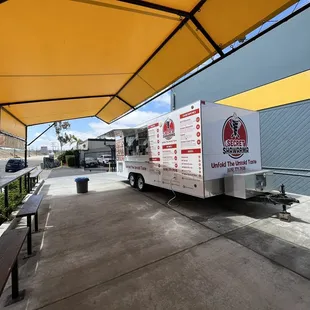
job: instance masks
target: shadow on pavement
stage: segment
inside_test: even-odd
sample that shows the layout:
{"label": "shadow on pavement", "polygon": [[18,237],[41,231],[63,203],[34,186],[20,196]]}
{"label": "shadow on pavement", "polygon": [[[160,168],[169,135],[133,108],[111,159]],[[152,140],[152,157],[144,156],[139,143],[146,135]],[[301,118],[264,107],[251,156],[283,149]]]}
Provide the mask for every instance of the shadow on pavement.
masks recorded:
{"label": "shadow on pavement", "polygon": [[84,172],[84,169],[76,168],[60,167],[62,168],[53,169],[50,174],[49,177],[50,178],[55,178],[69,176],[81,176],[85,175],[98,173],[102,173],[104,171],[98,170],[85,170]]}
{"label": "shadow on pavement", "polygon": [[227,234],[226,237],[237,242],[242,245],[254,251],[291,270],[308,279],[310,279],[310,250],[307,248],[287,241],[283,239],[255,228],[247,226]]}

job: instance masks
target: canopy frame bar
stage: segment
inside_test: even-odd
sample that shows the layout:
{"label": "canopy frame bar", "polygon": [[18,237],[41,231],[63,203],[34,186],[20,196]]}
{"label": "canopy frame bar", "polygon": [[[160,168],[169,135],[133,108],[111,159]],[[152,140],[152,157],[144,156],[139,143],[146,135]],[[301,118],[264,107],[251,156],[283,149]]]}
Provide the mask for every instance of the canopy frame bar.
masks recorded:
{"label": "canopy frame bar", "polygon": [[[61,119],[50,121],[38,123],[35,123],[27,125],[28,127],[33,126],[46,124],[52,122],[58,122],[66,120],[75,120],[79,119],[88,118],[96,117],[96,116],[92,114],[93,115],[89,115],[71,118],[67,118]],[[106,123],[105,121],[101,120],[102,121],[105,123]]]}
{"label": "canopy frame bar", "polygon": [[192,15],[191,20],[197,28],[210,43],[212,46],[221,57],[225,56],[224,55],[224,53],[221,48],[213,39],[209,34],[202,26],[196,18],[197,17],[193,16]]}
{"label": "canopy frame bar", "polygon": [[179,30],[185,25],[188,20],[188,18],[184,18],[179,24],[172,32],[161,44],[152,54],[139,68],[128,80],[117,92],[108,102],[105,106],[100,109],[96,114],[96,116],[104,110],[119,94],[139,73],[152,59],[168,42],[178,31]]}
{"label": "canopy frame bar", "polygon": [[[25,126],[25,138],[24,153],[25,168],[29,167],[28,166],[28,154],[27,149],[28,133],[28,128],[29,127]],[[25,185],[26,183],[26,175],[25,177]]]}
{"label": "canopy frame bar", "polygon": [[115,95],[111,94],[106,94],[108,95],[94,95],[84,96],[68,97],[54,98],[40,99],[24,101],[20,101],[4,103],[0,103],[0,106],[6,106],[22,104],[38,103],[45,102],[62,101],[71,100],[88,99],[101,98],[112,97]]}
{"label": "canopy frame bar", "polygon": [[191,17],[189,12],[182,10],[176,9],[162,5],[139,0],[118,0],[119,2],[123,2],[135,5],[153,9],[160,11],[174,14],[182,17],[186,17],[190,18]]}
{"label": "canopy frame bar", "polygon": [[[98,118],[98,114],[116,98],[120,100],[125,104],[131,108],[131,110],[107,123],[109,124],[130,113],[134,110],[141,107],[160,96],[165,92],[182,83],[195,75],[208,68],[214,64],[232,54],[241,48],[282,24],[303,11],[310,7],[310,3],[307,4],[266,29],[237,47],[229,51],[224,53],[220,46],[216,44],[212,38],[199,22],[195,16],[195,15],[201,8],[205,4],[207,0],[200,0],[198,4],[189,12],[168,7],[146,1],[132,0],[117,0],[120,2],[127,3],[138,6],[141,6],[176,15],[180,17],[180,22],[177,26],[163,42],[125,83],[120,88],[116,93],[112,94],[87,96],[83,96],[59,98],[51,98],[4,103],[0,103],[0,107],[8,106],[18,104],[39,103],[56,101],[73,100],[81,99],[102,98],[106,97],[110,98],[108,101],[94,116]],[[139,76],[139,73],[174,36],[188,21],[191,21],[214,48],[220,57],[219,57],[211,63],[191,74],[182,80],[172,85],[156,95],[145,101],[144,103],[133,106],[119,96],[121,92],[135,77]],[[5,110],[7,112],[18,121],[24,125],[24,124],[11,113],[9,111]],[[89,116],[78,117],[80,118],[91,117]],[[0,0],[0,4],[5,1]]]}
{"label": "canopy frame bar", "polygon": [[[266,29],[262,31],[245,42],[237,47],[229,51],[222,57],[217,58],[209,64],[189,75],[185,78],[179,82],[175,83],[170,86],[144,102],[136,107],[138,109],[149,103],[168,91],[172,90],[176,86],[180,85],[186,81],[191,78],[212,66],[241,49],[254,41],[258,39],[270,31],[276,28],[282,24],[286,22],[297,15],[310,8],[310,3],[306,4],[306,5],[287,16],[278,22],[274,23],[273,25]],[[107,124],[111,124],[117,121],[123,117],[131,113],[129,110],[128,112],[116,118]],[[223,98],[219,100],[226,99]]]}
{"label": "canopy frame bar", "polygon": [[26,145],[29,146],[33,143],[43,135],[51,128],[55,126],[55,122],[54,122],[40,134],[36,137],[30,142]]}
{"label": "canopy frame bar", "polygon": [[3,110],[13,118],[24,126],[26,127],[26,124],[22,122],[22,121],[9,111],[2,106],[0,106],[0,110],[2,108]]}
{"label": "canopy frame bar", "polygon": [[196,12],[195,8],[190,12],[184,11],[161,5],[139,0],[119,0],[117,1],[128,3],[135,5],[149,8],[164,12],[171,13],[177,15],[181,17],[185,17],[192,21],[195,25],[197,28],[210,43],[216,51],[220,56],[224,56],[224,54],[222,50],[219,45],[215,42],[209,34],[202,26],[199,21],[198,21],[194,15],[199,11],[201,7],[206,1],[207,0],[201,1],[198,4],[199,8]]}
{"label": "canopy frame bar", "polygon": [[[185,26],[188,21],[192,19],[190,18],[195,15],[201,8],[205,3],[208,0],[201,0],[192,10],[187,17],[184,17],[178,25],[162,43],[157,48],[150,56],[138,69],[127,81],[117,92],[96,114],[96,116],[104,110],[113,100],[114,99],[118,97],[120,93],[139,73],[157,54],[174,36],[183,26]],[[143,4],[142,0],[138,5],[143,5]],[[121,2],[125,2],[128,0],[125,0]]]}
{"label": "canopy frame bar", "polygon": [[132,109],[136,110],[135,109],[135,107],[130,104],[122,98],[121,97],[117,95],[118,96],[114,96],[117,98],[121,101],[123,102]]}

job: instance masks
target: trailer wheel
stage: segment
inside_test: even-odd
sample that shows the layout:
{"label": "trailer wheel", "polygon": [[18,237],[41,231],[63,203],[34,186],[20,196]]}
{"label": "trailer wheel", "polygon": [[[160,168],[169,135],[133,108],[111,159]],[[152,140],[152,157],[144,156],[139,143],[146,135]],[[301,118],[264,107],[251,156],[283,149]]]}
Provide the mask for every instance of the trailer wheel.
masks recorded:
{"label": "trailer wheel", "polygon": [[139,191],[144,191],[146,186],[145,181],[142,175],[138,175],[137,180],[137,187]]}
{"label": "trailer wheel", "polygon": [[132,173],[130,173],[129,176],[129,183],[131,187],[135,188],[136,186],[136,175]]}

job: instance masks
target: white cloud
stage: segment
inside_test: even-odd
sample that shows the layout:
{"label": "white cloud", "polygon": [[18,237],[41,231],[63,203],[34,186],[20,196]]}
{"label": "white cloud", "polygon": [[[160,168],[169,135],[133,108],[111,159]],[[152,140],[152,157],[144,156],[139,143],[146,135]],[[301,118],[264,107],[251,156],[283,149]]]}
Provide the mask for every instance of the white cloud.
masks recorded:
{"label": "white cloud", "polygon": [[103,134],[113,129],[119,128],[123,128],[134,127],[152,119],[153,119],[161,115],[161,113],[149,111],[146,111],[136,110],[117,121],[109,125],[103,122],[92,122],[88,124],[92,128],[94,136],[98,136]]}
{"label": "white cloud", "polygon": [[93,132],[84,132],[73,130],[68,130],[65,132],[69,135],[70,134],[75,136],[80,139],[84,141],[85,140],[89,138],[95,138],[98,136]]}
{"label": "white cloud", "polygon": [[161,95],[152,101],[156,106],[165,107],[170,107],[171,103],[171,94],[170,92],[171,91],[167,92]]}
{"label": "white cloud", "polygon": [[31,143],[30,149],[40,149],[41,146],[47,146],[50,150],[52,147],[52,143],[55,143],[55,147],[56,145],[59,149],[59,143],[56,138],[56,137],[49,135],[44,135],[38,139],[32,144]]}
{"label": "white cloud", "polygon": [[[72,134],[74,135],[83,141],[89,138],[95,138],[113,129],[134,127],[140,124],[157,117],[161,115],[161,113],[149,111],[136,110],[124,117],[110,125],[100,121],[92,122],[88,124],[91,129],[85,132],[81,131],[73,130],[66,130],[67,134]],[[51,149],[54,142],[58,149],[60,147],[55,135],[52,133],[47,133],[34,142],[31,146],[32,149],[38,149],[42,146],[48,146],[49,149]],[[63,149],[70,149],[76,146],[68,144],[63,147]]]}
{"label": "white cloud", "polygon": [[[147,104],[151,104],[156,106],[157,107],[164,107],[169,109],[170,111],[171,97],[171,91],[165,91],[167,92],[163,93],[159,96],[154,99],[153,99],[156,95],[148,99],[148,101],[151,101]],[[138,107],[143,105],[146,102],[142,102]]]}

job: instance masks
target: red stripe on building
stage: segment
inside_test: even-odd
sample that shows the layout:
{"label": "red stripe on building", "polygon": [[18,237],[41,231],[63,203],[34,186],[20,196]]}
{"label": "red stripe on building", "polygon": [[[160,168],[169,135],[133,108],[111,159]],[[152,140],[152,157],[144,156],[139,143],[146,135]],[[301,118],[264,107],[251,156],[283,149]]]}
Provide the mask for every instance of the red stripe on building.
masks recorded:
{"label": "red stripe on building", "polygon": [[198,107],[197,109],[184,113],[180,115],[180,119],[184,118],[197,114],[199,114],[200,111]]}
{"label": "red stripe on building", "polygon": [[177,144],[172,144],[168,145],[163,145],[163,147],[161,148],[166,149],[170,149],[177,148]]}
{"label": "red stripe on building", "polygon": [[160,158],[150,158],[149,160],[153,162],[161,161],[160,160]]}
{"label": "red stripe on building", "polygon": [[186,150],[181,150],[181,154],[196,154],[201,153],[201,149],[184,149]]}
{"label": "red stripe on building", "polygon": [[154,128],[160,125],[158,124],[160,123],[156,123],[154,124],[150,125],[149,124],[148,129]]}

